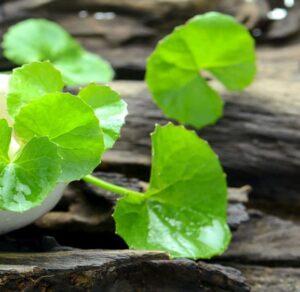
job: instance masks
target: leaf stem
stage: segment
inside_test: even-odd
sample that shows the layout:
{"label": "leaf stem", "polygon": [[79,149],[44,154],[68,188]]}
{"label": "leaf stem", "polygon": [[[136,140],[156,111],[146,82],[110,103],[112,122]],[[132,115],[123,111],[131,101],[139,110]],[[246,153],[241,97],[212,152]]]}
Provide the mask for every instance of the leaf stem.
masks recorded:
{"label": "leaf stem", "polygon": [[138,192],[121,187],[105,181],[101,179],[91,175],[87,175],[82,179],[86,182],[96,186],[103,189],[120,195],[125,196],[133,202],[139,203],[142,202],[145,197],[145,193]]}

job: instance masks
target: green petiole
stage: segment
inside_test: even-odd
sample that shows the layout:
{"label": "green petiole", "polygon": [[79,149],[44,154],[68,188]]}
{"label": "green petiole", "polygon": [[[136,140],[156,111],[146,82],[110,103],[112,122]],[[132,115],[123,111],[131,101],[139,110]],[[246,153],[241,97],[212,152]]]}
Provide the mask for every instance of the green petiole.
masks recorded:
{"label": "green petiole", "polygon": [[139,203],[143,201],[145,197],[145,193],[138,192],[121,187],[105,181],[101,179],[91,175],[87,175],[82,179],[86,182],[91,184],[108,191],[124,196],[132,202],[134,202]]}

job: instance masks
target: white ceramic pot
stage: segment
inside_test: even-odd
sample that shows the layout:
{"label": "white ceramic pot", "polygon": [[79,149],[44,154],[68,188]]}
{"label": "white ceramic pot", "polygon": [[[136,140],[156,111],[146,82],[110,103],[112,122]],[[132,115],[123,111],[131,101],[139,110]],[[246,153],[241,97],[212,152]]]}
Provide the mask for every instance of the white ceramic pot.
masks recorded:
{"label": "white ceramic pot", "polygon": [[21,213],[14,212],[8,211],[0,211],[0,235],[13,231],[30,224],[35,221],[42,216],[55,207],[55,206],[61,198],[64,190],[65,190],[66,186],[65,184],[59,184],[53,192],[49,194],[45,200],[44,200],[40,206],[31,209],[25,212]]}
{"label": "white ceramic pot", "polygon": [[[52,209],[58,202],[61,198],[67,185],[62,183],[57,186],[53,192],[48,195],[41,205],[22,213],[13,212],[9,211],[0,211],[0,235],[1,235],[28,225],[36,220]],[[11,126],[12,121],[7,112],[6,105],[6,99],[9,79],[9,75],[0,74],[0,119],[5,118]],[[15,140],[16,139],[12,139],[9,153],[11,155],[17,151],[19,146]]]}

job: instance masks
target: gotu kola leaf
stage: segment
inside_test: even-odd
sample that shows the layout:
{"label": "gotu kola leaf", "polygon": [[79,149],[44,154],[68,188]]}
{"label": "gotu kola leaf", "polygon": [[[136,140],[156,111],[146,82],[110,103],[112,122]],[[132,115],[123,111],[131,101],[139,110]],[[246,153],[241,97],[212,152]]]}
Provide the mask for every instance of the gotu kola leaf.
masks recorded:
{"label": "gotu kola leaf", "polygon": [[85,84],[91,82],[108,82],[112,80],[114,73],[112,68],[109,63],[96,55],[89,53],[78,44],[65,30],[55,23],[44,19],[29,19],[12,26],[4,36],[3,44],[4,54],[8,59],[17,64],[20,65],[36,61],[43,61],[48,60],[56,66],[61,72],[67,85],[76,85]]}
{"label": "gotu kola leaf", "polygon": [[12,132],[5,120],[0,120],[0,130],[1,134],[0,145],[0,209],[18,212],[23,212],[38,205],[43,201],[50,191],[54,189],[60,174],[60,159],[57,152],[57,148],[55,144],[51,143],[47,137],[34,137],[18,151],[12,159],[8,155],[8,148]]}
{"label": "gotu kola leaf", "polygon": [[147,192],[142,196],[140,201],[132,200],[127,196],[118,201],[114,215],[117,233],[122,236],[131,248],[139,249],[168,251],[173,257],[208,258],[222,253],[227,247],[231,238],[226,219],[227,195],[226,179],[216,155],[205,141],[198,138],[196,134],[181,127],[170,124],[163,127],[157,126],[152,138],[152,166],[150,186]]}
{"label": "gotu kola leaf", "polygon": [[113,71],[109,63],[101,58],[95,54],[82,50],[79,55],[75,58],[67,55],[62,58],[58,60],[54,63],[57,69],[61,71],[63,75],[65,83],[70,86],[74,86],[78,85],[87,84],[92,82],[96,82],[103,83],[108,82],[112,80],[114,75]]}
{"label": "gotu kola leaf", "polygon": [[92,108],[79,98],[67,93],[50,93],[22,107],[15,119],[14,129],[18,139],[26,143],[34,137],[48,137],[58,148],[58,152],[61,158],[61,163],[62,173],[60,177],[60,182],[68,182],[79,179],[93,171],[100,162],[101,157],[104,151],[103,135],[97,118],[94,113]]}
{"label": "gotu kola leaf", "polygon": [[117,139],[119,138],[121,129],[125,122],[125,118],[127,114],[127,106],[126,102],[121,99],[119,94],[107,86],[99,85],[95,84],[91,84],[86,87],[80,90],[78,96],[81,98],[94,109],[95,114],[100,121],[100,125],[104,135],[104,140],[105,148],[108,149],[112,147]]}
{"label": "gotu kola leaf", "polygon": [[167,117],[173,118],[184,124],[188,124],[199,128],[214,123],[222,116],[223,108],[223,102],[218,94],[207,82],[200,72],[206,70],[215,76],[228,90],[240,90],[250,84],[256,73],[255,61],[254,40],[246,29],[233,18],[216,12],[210,12],[203,15],[196,16],[183,25],[178,27],[158,44],[155,50],[148,60],[146,79],[154,100]]}
{"label": "gotu kola leaf", "polygon": [[39,98],[48,93],[57,92],[63,91],[64,83],[60,72],[53,67],[53,65],[48,62],[34,62],[15,69],[14,69],[9,81],[9,88],[7,98],[7,105],[9,113],[14,118],[16,115],[23,106]]}

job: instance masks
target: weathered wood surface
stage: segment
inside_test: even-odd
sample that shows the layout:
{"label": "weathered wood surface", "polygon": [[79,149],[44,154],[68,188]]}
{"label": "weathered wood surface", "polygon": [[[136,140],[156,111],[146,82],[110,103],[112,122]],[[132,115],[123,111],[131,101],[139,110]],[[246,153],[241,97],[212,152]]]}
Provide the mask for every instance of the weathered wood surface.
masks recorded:
{"label": "weathered wood surface", "polygon": [[166,254],[153,252],[115,251],[83,250],[68,251],[45,253],[23,253],[14,254],[4,253],[0,254],[0,291],[125,291],[231,291],[250,291],[249,287],[240,272],[234,269],[200,262],[196,263],[188,260],[178,260],[170,261]]}
{"label": "weathered wood surface", "polygon": [[[32,10],[28,10],[28,6],[38,6],[47,7],[51,1],[33,1],[22,0],[20,1],[6,1],[5,18],[0,23],[0,35],[7,30],[9,26],[23,19],[34,17],[45,17],[59,23],[75,36],[87,48],[98,54],[103,56],[109,60],[117,70],[117,77],[135,79],[142,79],[145,66],[146,57],[149,55],[157,41],[161,37],[175,25],[172,22],[176,21],[176,17],[166,17],[158,16],[160,12],[164,10],[160,5],[160,9],[155,8],[163,1],[168,11],[176,11],[173,6],[182,5],[190,9],[187,15],[191,16],[195,14],[197,10],[188,5],[195,0],[170,1],[168,0],[146,1],[151,7],[150,11],[156,11],[150,14],[158,17],[160,25],[166,25],[171,22],[166,30],[158,27],[140,12],[135,14],[124,11],[115,10],[116,7],[139,7],[146,10],[145,1],[140,1],[128,0],[131,4],[125,5],[123,1],[116,0],[112,5],[112,1],[95,1],[94,3],[101,2],[102,6],[97,4],[93,6],[91,0],[86,0],[91,6],[86,6],[82,1],[78,1],[78,5],[72,2],[72,5],[68,5],[68,9],[64,11],[58,8],[50,12],[46,8],[36,11]],[[216,0],[221,4],[216,6],[221,11],[236,14],[243,13],[244,8],[239,8],[246,3],[242,0],[236,0],[229,3]],[[258,12],[251,12],[248,18],[249,22],[255,22],[262,16],[256,15],[261,12],[260,3],[267,2],[259,0],[255,3],[245,4],[255,6]],[[107,18],[96,13],[103,10],[104,4],[109,2],[111,10],[115,12]],[[210,6],[214,6],[213,1],[201,1],[196,1],[198,6],[204,9],[205,5]],[[274,52],[281,50],[276,47],[268,47],[268,59],[272,58]],[[286,67],[280,67],[280,70],[272,70],[272,66],[266,66],[274,72],[271,72],[279,75],[288,70]],[[0,59],[0,68],[7,69],[12,66]],[[292,58],[281,58],[280,63],[285,62],[290,62]],[[56,3],[62,7],[64,2],[60,0]],[[85,10],[83,14],[79,13],[81,8]],[[299,50],[295,49],[293,51],[299,54]],[[94,9],[88,9],[87,7],[94,7]],[[295,61],[293,67],[295,68],[296,64]],[[284,24],[284,29],[288,26]]]}
{"label": "weathered wood surface", "polygon": [[221,257],[217,260],[223,264],[235,267],[242,272],[250,286],[252,292],[264,292],[268,291],[285,292],[291,292],[300,291],[300,250],[299,246],[300,238],[300,225],[287,220],[283,220],[278,218],[257,213],[250,213],[250,220],[240,225],[238,230],[234,233],[232,242],[228,251]]}
{"label": "weathered wood surface", "polygon": [[241,224],[238,229],[234,232],[233,239],[227,252],[218,259],[223,262],[252,264],[267,266],[300,267],[300,225],[288,220],[280,219],[280,218],[263,214],[256,211],[257,212],[250,212],[250,220]]}
{"label": "weathered wood surface", "polygon": [[[81,7],[72,2],[72,5],[68,5],[68,10],[62,11],[60,8],[50,12],[46,8],[36,11],[24,9],[29,6],[47,6],[51,1],[33,1],[22,0],[20,1],[6,1],[6,17],[0,22],[0,35],[7,30],[9,26],[23,19],[33,17],[45,17],[59,23],[71,33],[87,48],[98,54],[103,56],[109,60],[117,70],[117,77],[129,79],[142,79],[145,66],[145,60],[152,50],[158,39],[162,37],[171,28],[165,29],[158,27],[141,13],[132,13],[117,10],[112,16],[112,18],[99,17],[96,13],[103,10],[101,5],[95,5],[93,9],[87,9],[85,4],[81,1],[78,1]],[[259,67],[259,72],[262,72],[264,77],[280,78],[287,75],[294,80],[300,74],[295,60],[296,54],[299,58],[299,47],[288,43],[288,47],[284,42],[282,46],[276,46],[268,45],[263,48],[259,47],[258,51],[259,63],[263,65]],[[243,13],[244,8],[240,8],[240,6],[244,7],[245,2],[242,0],[236,0],[229,3],[222,1],[218,6],[219,11],[229,12],[236,14]],[[174,11],[173,5],[182,5],[188,7],[189,2],[193,2],[194,0],[171,1],[167,0],[158,0],[156,1],[146,1],[152,7],[153,15],[157,15],[164,9],[156,9],[156,5],[159,5],[160,1],[166,1],[167,10]],[[251,22],[256,22],[262,16],[256,15],[261,12],[260,3],[267,2],[259,0],[255,3],[245,4],[255,6],[258,12],[251,12],[247,19]],[[131,3],[128,7],[133,6],[146,8],[144,1],[127,0]],[[109,10],[114,11],[116,7],[126,7],[124,1],[116,0]],[[160,16],[160,21],[161,25],[166,25],[167,21],[174,21],[175,17],[165,17],[161,22],[162,16]],[[12,65],[5,62],[0,57],[0,69],[7,69]],[[212,5],[212,1],[197,1],[199,6]],[[196,11],[193,7],[189,13],[189,16],[195,15]],[[113,1],[99,0],[104,5]],[[78,13],[81,8],[87,10],[82,14]],[[56,2],[63,7],[63,2],[61,0]],[[276,29],[272,29],[272,33],[279,31]],[[285,29],[288,25],[280,25]],[[87,2],[91,3],[94,1],[86,0]],[[72,7],[76,11],[71,12]],[[284,35],[281,30],[280,34]]]}
{"label": "weathered wood surface", "polygon": [[[112,11],[125,14],[131,14],[145,22],[150,22],[156,26],[162,27],[170,29],[173,26],[181,23],[190,17],[198,13],[202,13],[211,10],[215,10],[234,15],[249,28],[259,27],[268,23],[267,13],[273,8],[267,0],[255,0],[251,1],[237,0],[226,1],[216,0],[144,0],[137,1],[133,0],[74,0],[70,6],[68,0],[20,0],[14,3],[6,3],[6,10],[10,11],[16,8],[16,4],[20,10],[26,10],[42,12],[46,10],[51,10],[56,12],[61,11],[67,12],[84,10],[85,11]],[[300,27],[297,23],[297,17],[293,17],[292,21],[275,22],[275,28],[273,22],[268,29],[267,37],[285,36],[295,32]]]}
{"label": "weathered wood surface", "polygon": [[[109,10],[135,13],[144,16],[145,14],[149,14],[153,17],[157,18],[172,14],[176,14],[178,19],[178,15],[189,15],[202,12],[211,9],[217,8],[217,4],[221,2],[220,0],[167,0],[142,0],[138,1],[130,0],[73,0],[71,6],[69,0],[19,0],[20,7],[33,10],[40,9],[44,10],[55,9],[55,11],[63,10],[66,11],[90,10],[94,11]],[[15,3],[10,6],[16,7]]]}
{"label": "weathered wood surface", "polygon": [[267,292],[271,291],[278,292],[296,292],[300,291],[300,269],[296,268],[284,268],[256,266],[237,265],[236,267],[240,270],[247,279],[251,287],[251,292]]}

